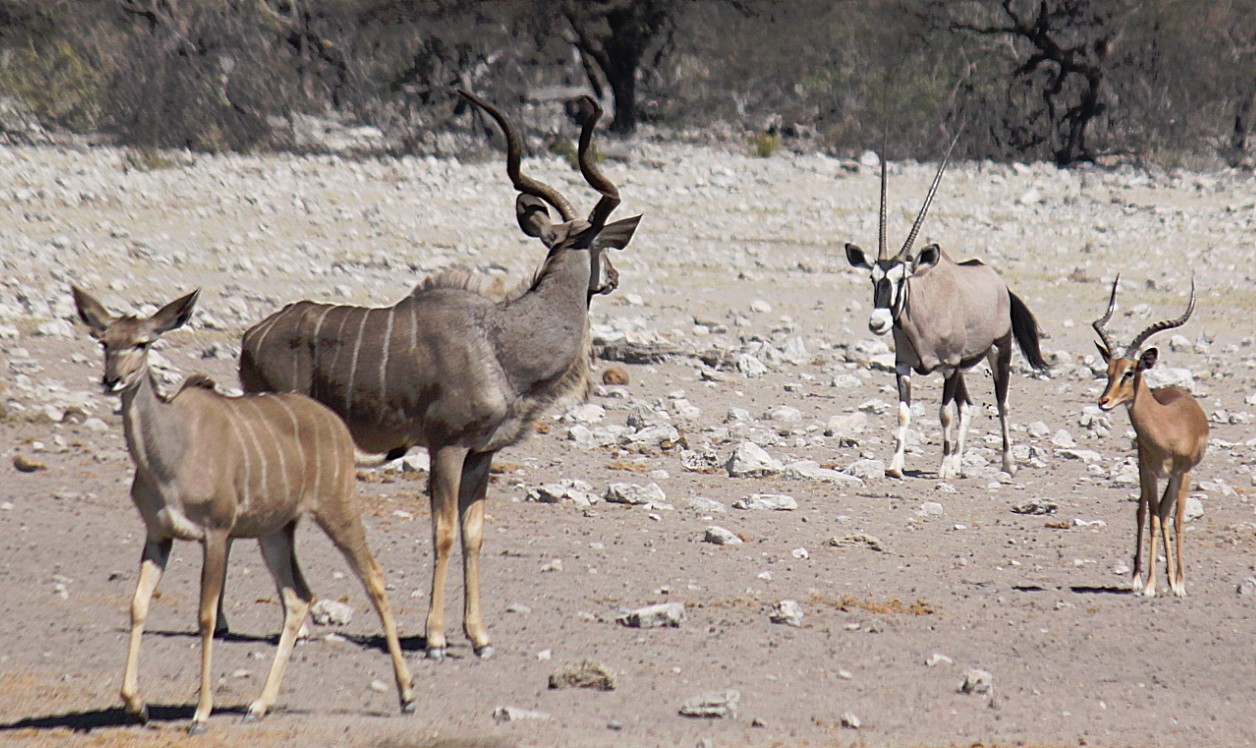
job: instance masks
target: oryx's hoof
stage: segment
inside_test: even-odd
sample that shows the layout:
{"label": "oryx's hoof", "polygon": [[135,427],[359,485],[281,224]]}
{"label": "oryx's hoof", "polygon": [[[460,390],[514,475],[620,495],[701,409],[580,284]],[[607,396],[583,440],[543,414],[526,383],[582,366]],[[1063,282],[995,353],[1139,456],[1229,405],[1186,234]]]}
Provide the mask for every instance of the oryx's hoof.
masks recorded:
{"label": "oryx's hoof", "polygon": [[482,660],[488,660],[493,656],[494,652],[492,645],[483,645],[485,646],[479,647],[474,650],[477,657]]}
{"label": "oryx's hoof", "polygon": [[425,654],[426,659],[439,662],[444,660],[446,655],[445,648],[443,647],[427,647]]}

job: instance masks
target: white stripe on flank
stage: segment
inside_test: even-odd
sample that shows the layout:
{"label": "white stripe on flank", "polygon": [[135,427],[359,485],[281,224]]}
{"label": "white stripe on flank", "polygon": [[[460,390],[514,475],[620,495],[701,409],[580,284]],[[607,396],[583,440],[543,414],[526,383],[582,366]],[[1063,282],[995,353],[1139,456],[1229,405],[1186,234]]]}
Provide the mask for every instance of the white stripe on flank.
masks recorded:
{"label": "white stripe on flank", "polygon": [[[258,437],[249,419],[244,414],[240,413],[240,423],[247,432],[254,452],[259,457],[260,471],[260,481],[261,491],[264,496],[268,493],[268,463],[264,451],[264,446]],[[253,474],[250,468],[248,485],[250,490],[254,484]],[[238,401],[241,407],[248,403],[250,398],[246,396]]]}
{"label": "white stripe on flank", "polygon": [[317,395],[314,390],[317,381],[315,374],[318,364],[320,353],[319,347],[320,341],[321,328],[326,317],[333,307],[331,306],[323,306],[317,322],[316,321],[313,334],[309,344],[309,349],[311,373],[311,377],[310,390],[306,394],[317,399]]}
{"label": "white stripe on flank", "polygon": [[387,368],[389,360],[392,340],[392,334],[396,309],[393,307],[388,310],[388,317],[385,329],[382,357],[380,368],[380,386],[377,396],[377,421],[382,422],[387,412]]}
{"label": "white stripe on flank", "polygon": [[262,329],[256,333],[257,337],[256,343],[252,346],[254,350],[260,353],[263,345],[266,338],[273,329],[281,317],[285,316],[289,310],[285,310],[274,314],[264,325]]}
{"label": "white stripe on flank", "polygon": [[[262,409],[262,397],[249,401],[249,402],[268,434],[279,458],[279,468],[283,482],[284,491],[283,496],[288,498],[293,495],[288,474],[282,441],[282,436],[274,429],[273,425]],[[266,397],[266,400],[271,401],[277,399],[273,397]]]}
{"label": "white stripe on flank", "polygon": [[410,311],[411,331],[411,339],[410,350],[412,353],[416,351],[418,347],[417,312],[416,308],[418,306],[412,300],[409,304]]}
{"label": "white stripe on flank", "polygon": [[293,429],[293,442],[295,443],[299,459],[297,470],[298,477],[305,476],[308,472],[308,465],[304,447],[301,439],[300,424],[295,412],[290,405],[281,398],[277,397],[273,400],[289,415]]}
{"label": "white stripe on flank", "polygon": [[[326,420],[320,417],[312,418],[314,444],[313,449],[314,462],[313,469],[315,479],[315,483],[312,489],[312,496],[316,499],[321,497],[322,485],[322,456],[321,433],[322,421]],[[311,468],[307,463],[306,467],[307,473]],[[321,412],[315,414],[321,417]]]}
{"label": "white stripe on flank", "polygon": [[[336,345],[335,352],[329,365],[325,371],[330,372],[332,377],[339,378],[339,373],[337,367],[341,352],[344,347],[343,343],[344,339],[343,336],[344,328],[350,315],[347,313],[342,315],[342,319],[337,331],[335,339]],[[346,394],[346,402],[350,404],[352,398],[351,394]],[[349,415],[347,408],[343,416],[347,419]],[[332,393],[327,393],[328,398]],[[339,309],[343,307],[335,307]]]}
{"label": "white stripe on flank", "polygon": [[[251,502],[253,478],[252,451],[257,447],[253,444],[245,444],[245,439],[239,428],[244,422],[243,417],[238,411],[238,407],[231,407],[226,409],[228,416],[228,421],[235,436],[236,443],[243,456],[245,473],[241,493],[239,497],[241,511],[247,512]],[[233,401],[237,406],[239,401]]]}
{"label": "white stripe on flank", "polygon": [[355,382],[364,330],[372,309],[360,310],[362,319],[358,331],[354,347],[354,351],[347,385],[345,421],[352,419],[352,405],[355,392]]}

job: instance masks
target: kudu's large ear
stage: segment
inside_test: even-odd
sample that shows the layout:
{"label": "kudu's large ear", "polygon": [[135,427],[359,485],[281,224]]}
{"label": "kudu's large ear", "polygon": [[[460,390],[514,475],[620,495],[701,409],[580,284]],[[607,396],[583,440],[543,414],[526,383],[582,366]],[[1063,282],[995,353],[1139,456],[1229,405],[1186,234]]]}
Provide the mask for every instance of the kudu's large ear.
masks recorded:
{"label": "kudu's large ear", "polygon": [[155,334],[161,334],[177,328],[186,323],[190,317],[199,293],[200,289],[195,290],[167,304],[150,317],[148,321]]}
{"label": "kudu's large ear", "polygon": [[1139,358],[1138,365],[1138,370],[1143,371],[1148,370],[1154,367],[1158,359],[1158,348],[1152,347],[1142,353]]}
{"label": "kudu's large ear", "polygon": [[913,273],[917,273],[935,266],[939,260],[940,256],[940,248],[938,244],[934,243],[921,248],[919,252],[911,259],[911,264]]}
{"label": "kudu's large ear", "polygon": [[1110,361],[1111,357],[1111,353],[1100,341],[1095,341],[1095,344],[1102,357],[1103,361],[1106,363]]}
{"label": "kudu's large ear", "polygon": [[859,247],[851,243],[846,243],[845,248],[846,256],[849,263],[854,267],[866,270],[871,270],[871,265],[867,260],[864,251]]}
{"label": "kudu's large ear", "polygon": [[614,248],[623,250],[631,240],[642,216],[639,215],[623,219],[606,224],[593,240],[592,247],[600,249]]}
{"label": "kudu's large ear", "polygon": [[94,337],[100,337],[108,326],[115,318],[105,309],[103,305],[88,293],[76,286],[71,286],[72,293],[79,317],[88,328],[90,333]]}

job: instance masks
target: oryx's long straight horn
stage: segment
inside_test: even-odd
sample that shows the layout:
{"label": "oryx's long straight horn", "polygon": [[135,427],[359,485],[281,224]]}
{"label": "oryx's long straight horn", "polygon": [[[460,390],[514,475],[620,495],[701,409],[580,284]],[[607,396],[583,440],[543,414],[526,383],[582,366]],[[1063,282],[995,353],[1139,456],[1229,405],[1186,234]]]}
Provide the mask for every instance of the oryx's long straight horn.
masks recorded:
{"label": "oryx's long straight horn", "polygon": [[1114,311],[1120,275],[1118,272],[1113,284],[1109,303],[1106,311],[1102,318],[1094,321],[1092,325],[1096,332],[1100,337],[1104,346],[1110,355],[1115,355],[1116,352],[1114,344],[1104,328],[1111,318]]}
{"label": "oryx's long straight horn", "polygon": [[880,185],[879,241],[878,248],[878,260],[884,260],[887,252],[887,172],[885,153],[885,143],[883,142],[881,158]]}
{"label": "oryx's long straight horn", "polygon": [[962,127],[954,137],[935,176],[920,212],[902,248],[898,254],[899,258],[906,257],[917,237],[918,233],[939,185],[952,152],[962,132]]}
{"label": "oryx's long straight horn", "polygon": [[600,230],[606,220],[620,203],[620,196],[617,187],[603,174],[590,155],[590,147],[594,128],[604,111],[592,97],[586,95],[581,97],[581,105],[586,109],[578,146],[578,161],[581,172],[587,183],[603,195],[590,214],[589,222],[596,230]]}
{"label": "oryx's long straight horn", "polygon": [[462,89],[457,89],[457,93],[485,111],[496,121],[503,131],[507,142],[507,173],[515,188],[519,191],[542,199],[554,206],[562,216],[564,221],[571,221],[575,216],[575,212],[570,202],[554,188],[522,174],[521,169],[522,146],[520,137],[503,113],[493,105],[474,94]]}
{"label": "oryx's long straight horn", "polygon": [[1191,291],[1187,309],[1180,317],[1155,323],[1143,330],[1131,343],[1127,353],[1127,357],[1133,357],[1137,356],[1142,344],[1152,335],[1163,331],[1179,327],[1185,324],[1193,312],[1196,298],[1196,290],[1194,277],[1192,275],[1191,284]]}

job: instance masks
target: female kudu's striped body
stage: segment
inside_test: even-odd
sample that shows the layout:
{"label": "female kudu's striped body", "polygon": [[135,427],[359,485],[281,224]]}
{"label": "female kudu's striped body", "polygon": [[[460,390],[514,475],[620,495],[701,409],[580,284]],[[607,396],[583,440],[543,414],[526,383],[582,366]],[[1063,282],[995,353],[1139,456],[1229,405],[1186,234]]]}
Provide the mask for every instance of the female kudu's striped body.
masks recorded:
{"label": "female kudu's striped body", "polygon": [[[591,295],[615,287],[614,269],[601,253],[608,247],[623,248],[631,238],[639,217],[605,223],[619,200],[617,190],[586,157],[598,109],[584,121],[579,151],[583,175],[603,196],[586,221],[575,217],[570,204],[556,191],[521,174],[519,138],[500,112],[477,98],[463,94],[494,116],[507,135],[507,171],[520,195],[515,203],[520,227],[547,245],[549,256],[530,284],[503,300],[485,296],[466,273],[446,273],[427,280],[395,305],[382,308],[335,306],[302,301],[285,308],[245,332],[239,373],[245,391],[297,391],[318,399],[343,417],[361,451],[397,457],[416,445],[431,453],[431,495],[435,561],[426,636],[429,657],[442,658],[446,645],[443,620],[445,577],[456,523],[460,516],[465,588],[464,631],[482,658],[492,653],[480,611],[478,562],[489,468],[495,452],[522,439],[546,405],[567,394],[586,394],[590,351],[587,316]],[[560,211],[563,223],[551,224],[546,203]]]}
{"label": "female kudu's striped body", "polygon": [[335,414],[315,401],[298,394],[252,395],[233,399],[214,392],[210,380],[195,374],[173,398],[161,396],[147,366],[147,346],[163,333],[182,325],[190,315],[197,293],[178,299],[148,318],[113,317],[89,293],[73,289],[80,317],[105,350],[105,388],[120,393],[127,445],[137,469],[130,494],[148,529],[139,578],[131,609],[132,626],[122,694],[128,711],[146,721],[148,712],[138,693],[138,654],[149,603],[166,566],[174,539],[201,541],[204,551],[199,618],[202,647],[201,690],[191,732],[202,731],[212,708],[211,648],[230,538],[257,537],[285,609],[285,620],[276,655],[260,697],[250,706],[249,717],[262,717],[273,705],[300,626],[313,596],[298,566],[293,545],[297,521],[307,510],[345,557],[354,573],[362,580],[383,624],[403,709],[412,711],[414,696],[385,593],[383,573],[369,552],[357,508],[353,443],[345,426]]}

